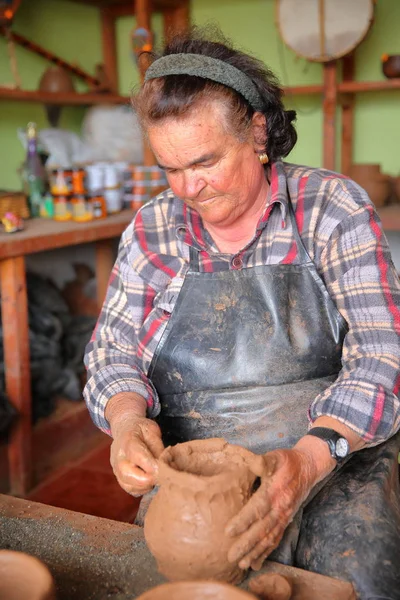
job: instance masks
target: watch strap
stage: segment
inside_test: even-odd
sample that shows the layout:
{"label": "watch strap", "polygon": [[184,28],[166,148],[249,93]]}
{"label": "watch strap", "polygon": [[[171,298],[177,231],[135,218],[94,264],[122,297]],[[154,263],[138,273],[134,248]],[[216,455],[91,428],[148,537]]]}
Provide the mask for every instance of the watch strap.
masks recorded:
{"label": "watch strap", "polygon": [[342,439],[348,444],[347,440],[340,434],[334,430],[329,428],[321,427],[312,427],[307,433],[307,435],[311,435],[317,437],[322,440],[326,442],[329,448],[331,455],[337,462],[341,462],[346,456],[338,456],[337,451],[336,453],[337,442]]}

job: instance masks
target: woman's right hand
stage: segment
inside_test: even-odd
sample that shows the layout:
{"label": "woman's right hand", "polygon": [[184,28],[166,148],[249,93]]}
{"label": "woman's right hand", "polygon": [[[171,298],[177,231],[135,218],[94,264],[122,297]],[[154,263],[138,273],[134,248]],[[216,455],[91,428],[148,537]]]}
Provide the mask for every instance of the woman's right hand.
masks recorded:
{"label": "woman's right hand", "polygon": [[121,487],[128,493],[134,496],[142,496],[153,488],[157,481],[158,470],[157,459],[164,448],[161,436],[161,431],[157,423],[145,417],[145,409],[136,410],[137,404],[126,405],[126,397],[120,402],[113,402],[111,407],[106,412],[106,416],[109,420],[113,439],[110,460],[114,473]]}

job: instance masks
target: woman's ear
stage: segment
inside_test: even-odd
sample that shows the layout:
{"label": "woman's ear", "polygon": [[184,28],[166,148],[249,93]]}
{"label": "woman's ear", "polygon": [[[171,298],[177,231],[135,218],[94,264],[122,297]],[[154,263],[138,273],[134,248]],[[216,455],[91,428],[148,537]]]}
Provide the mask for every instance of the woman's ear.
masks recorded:
{"label": "woman's ear", "polygon": [[255,112],[252,118],[252,132],[254,148],[257,153],[265,151],[267,140],[267,128],[266,119],[265,115],[260,112]]}

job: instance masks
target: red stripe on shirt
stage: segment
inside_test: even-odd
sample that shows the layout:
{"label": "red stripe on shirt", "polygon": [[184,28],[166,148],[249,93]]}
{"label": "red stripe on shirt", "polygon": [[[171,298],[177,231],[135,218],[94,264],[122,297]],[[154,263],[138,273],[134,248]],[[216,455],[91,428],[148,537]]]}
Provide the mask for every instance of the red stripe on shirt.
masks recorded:
{"label": "red stripe on shirt", "polygon": [[154,265],[155,268],[160,270],[167,274],[172,278],[177,274],[166,265],[163,262],[160,255],[153,251],[149,251],[142,218],[140,211],[137,215],[135,225],[136,225],[135,230],[139,243],[143,250],[145,254],[150,263]]}
{"label": "red stripe on shirt", "polygon": [[376,433],[378,427],[381,422],[382,417],[385,403],[385,399],[386,395],[383,386],[379,385],[378,387],[378,391],[375,404],[374,412],[372,418],[370,427],[368,432],[367,432],[365,437],[368,439],[373,439]]}
{"label": "red stripe on shirt", "polygon": [[153,339],[158,329],[165,321],[169,319],[170,314],[163,314],[159,318],[154,320],[146,334],[143,339],[139,341],[138,346],[137,357],[140,358],[142,357],[145,349],[150,340]]}

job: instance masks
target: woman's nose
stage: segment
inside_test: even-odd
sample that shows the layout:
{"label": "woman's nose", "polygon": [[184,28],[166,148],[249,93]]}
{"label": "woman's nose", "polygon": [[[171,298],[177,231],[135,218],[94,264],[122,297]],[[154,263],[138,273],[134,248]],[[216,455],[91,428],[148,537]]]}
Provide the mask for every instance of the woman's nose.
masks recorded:
{"label": "woman's nose", "polygon": [[183,196],[188,199],[196,199],[204,187],[206,187],[206,183],[202,177],[194,170],[190,170],[183,173]]}

